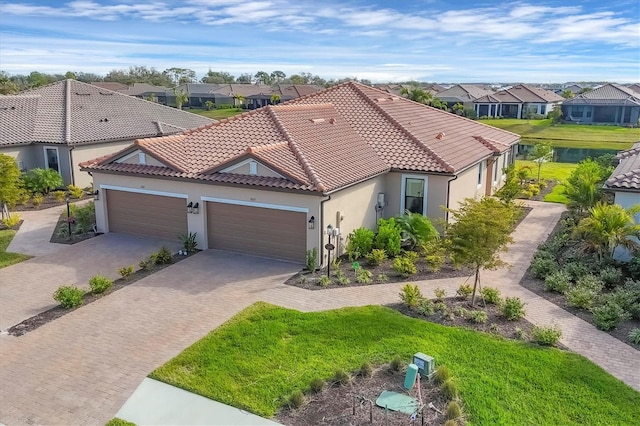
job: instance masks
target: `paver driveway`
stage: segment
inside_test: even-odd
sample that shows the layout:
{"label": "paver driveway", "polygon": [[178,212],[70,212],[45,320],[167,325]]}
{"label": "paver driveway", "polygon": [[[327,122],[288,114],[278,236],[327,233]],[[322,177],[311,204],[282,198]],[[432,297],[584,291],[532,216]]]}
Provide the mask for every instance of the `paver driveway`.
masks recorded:
{"label": "paver driveway", "polygon": [[51,244],[56,250],[44,255],[38,256],[24,262],[0,269],[0,330],[4,330],[56,305],[52,297],[53,292],[61,285],[75,285],[88,289],[88,281],[94,275],[101,274],[114,279],[119,277],[117,270],[125,265],[136,264],[153,251],[157,250],[164,244],[172,248],[178,249],[176,243],[164,242],[160,240],[119,234],[106,234],[72,245]]}

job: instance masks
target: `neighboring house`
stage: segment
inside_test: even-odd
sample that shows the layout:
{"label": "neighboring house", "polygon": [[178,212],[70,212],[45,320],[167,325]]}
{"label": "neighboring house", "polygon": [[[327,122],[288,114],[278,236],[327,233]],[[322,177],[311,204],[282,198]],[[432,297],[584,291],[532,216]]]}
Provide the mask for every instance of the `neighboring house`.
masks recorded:
{"label": "neighboring house", "polygon": [[[609,178],[604,184],[604,188],[614,193],[614,203],[618,204],[626,209],[640,204],[640,142],[636,142],[631,149],[620,152],[617,156],[619,163]],[[628,260],[630,257],[629,253],[625,250],[618,248],[614,256],[619,260]],[[640,223],[640,213],[636,217],[636,223]]]}
{"label": "neighboring house", "polygon": [[166,91],[166,105],[176,106],[176,99],[175,92],[183,92],[187,94],[189,100],[182,107],[205,108],[206,101],[216,102],[216,98],[213,91],[223,86],[220,84],[198,83],[185,83]]}
{"label": "neighboring house", "polygon": [[[415,87],[415,85],[403,84],[379,84],[372,86],[378,89],[401,97],[404,90],[410,90]],[[446,89],[444,87],[437,84],[427,84],[421,83],[418,87],[434,96],[435,96],[440,92],[444,91]]]}
{"label": "neighboring house", "polygon": [[526,118],[531,114],[546,116],[549,112],[558,107],[565,99],[553,92],[548,90],[528,85],[522,84],[510,88],[501,90],[494,93],[479,98],[473,101],[475,111],[479,118],[484,116],[493,117],[516,118],[519,119]]}
{"label": "neighboring house", "polygon": [[573,84],[562,88],[553,90],[553,92],[560,96],[567,91],[571,92],[575,97],[577,95],[585,89],[584,87],[577,84]]}
{"label": "neighboring house", "polygon": [[128,90],[129,86],[123,83],[115,82],[92,82],[89,84],[91,84],[98,87],[109,90],[116,91]]}
{"label": "neighboring house", "polygon": [[438,92],[436,96],[439,99],[447,102],[447,106],[451,108],[458,103],[462,103],[465,109],[472,109],[474,106],[473,102],[477,99],[490,94],[494,93],[493,90],[480,86],[468,84],[457,84],[445,90]]}
{"label": "neighboring house", "polygon": [[640,94],[640,84],[633,84],[628,86],[628,88],[629,88],[635,92],[639,94]]}
{"label": "neighboring house", "polygon": [[167,92],[171,90],[170,88],[162,86],[157,86],[146,83],[134,83],[134,85],[121,90],[116,90],[119,92],[127,95],[136,97],[148,100],[155,97],[157,103],[165,105],[167,104]]}
{"label": "neighboring house", "polygon": [[14,157],[22,171],[37,168],[50,168],[60,172],[66,184],[73,183],[78,186],[85,187],[91,184],[91,177],[79,169],[80,162],[115,152],[129,145],[136,139],[181,133],[189,129],[212,123],[213,120],[74,80],[63,80],[49,85],[22,92],[18,95],[0,97],[0,152]]}
{"label": "neighboring house", "polygon": [[359,227],[376,228],[377,218],[387,218],[408,210],[426,215],[434,219],[447,219],[442,206],[456,208],[461,200],[493,194],[503,183],[502,169],[512,162],[520,137],[515,134],[424,105],[354,82],[349,82],[279,105],[261,108],[182,134],[137,141],[117,154],[83,164],[83,170],[91,172],[100,195],[96,204],[97,226],[100,232],[121,232],[175,239],[178,234],[195,232],[199,247],[229,250],[303,263],[307,250],[318,248],[320,263],[326,262],[323,233],[329,224],[341,231],[336,250],[339,255],[349,233]]}
{"label": "neighboring house", "polygon": [[616,84],[608,84],[584,93],[564,102],[562,106],[563,114],[563,120],[571,122],[626,125],[637,126],[640,115],[640,94],[629,87]]}
{"label": "neighboring house", "polygon": [[215,95],[215,102],[216,106],[223,105],[233,105],[244,108],[255,109],[266,105],[269,103],[272,92],[271,86],[259,84],[234,84],[223,85],[211,92]]}

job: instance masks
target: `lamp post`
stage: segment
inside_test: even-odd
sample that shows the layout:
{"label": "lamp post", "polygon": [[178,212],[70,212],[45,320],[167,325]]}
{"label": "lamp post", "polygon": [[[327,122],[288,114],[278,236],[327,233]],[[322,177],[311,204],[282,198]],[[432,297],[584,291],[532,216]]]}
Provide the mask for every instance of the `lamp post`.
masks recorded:
{"label": "lamp post", "polygon": [[327,265],[327,277],[330,278],[330,273],[331,255],[331,251],[335,248],[333,244],[331,242],[331,238],[333,234],[333,227],[330,223],[327,227],[327,228],[326,232],[328,236],[328,242],[325,246],[325,248],[328,252]]}

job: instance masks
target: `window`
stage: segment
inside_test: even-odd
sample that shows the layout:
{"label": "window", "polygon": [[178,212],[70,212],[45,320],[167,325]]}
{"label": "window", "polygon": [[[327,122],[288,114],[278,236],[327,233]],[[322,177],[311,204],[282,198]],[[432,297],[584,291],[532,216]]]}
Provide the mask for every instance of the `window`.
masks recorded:
{"label": "window", "polygon": [[407,177],[403,176],[402,189],[404,194],[401,205],[401,211],[403,212],[407,210],[411,212],[426,215],[426,204],[425,200],[426,178],[420,177]]}
{"label": "window", "polygon": [[544,105],[541,105],[540,109],[540,113],[541,115],[545,115],[547,111],[546,110],[546,105],[542,104]]}
{"label": "window", "polygon": [[480,162],[478,168],[478,174],[477,185],[480,186],[482,185],[482,178],[483,164],[484,163]]}
{"label": "window", "polygon": [[249,163],[249,167],[251,176],[252,175],[257,175],[257,162],[253,161],[252,161],[250,162]]}
{"label": "window", "polygon": [[146,164],[146,158],[145,153],[141,152],[139,153],[138,154],[138,159],[139,164],[144,165]]}
{"label": "window", "polygon": [[584,106],[573,106],[572,111],[572,116],[577,117],[583,117],[584,111]]}
{"label": "window", "polygon": [[57,147],[44,147],[45,165],[47,169],[52,169],[60,173],[59,160],[59,155]]}

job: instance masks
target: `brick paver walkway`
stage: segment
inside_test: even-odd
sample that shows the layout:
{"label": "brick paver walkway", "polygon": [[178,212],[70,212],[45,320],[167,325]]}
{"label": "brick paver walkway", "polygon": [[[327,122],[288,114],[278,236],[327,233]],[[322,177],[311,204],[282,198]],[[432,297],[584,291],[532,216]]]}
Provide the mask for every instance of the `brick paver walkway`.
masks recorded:
{"label": "brick paver walkway", "polygon": [[[297,268],[289,264],[213,251],[205,251],[21,337],[0,336],[0,421],[9,425],[42,423],[51,424],[103,424],[114,415],[135,388],[149,372],[177,354],[189,345],[248,305],[261,300],[305,311],[315,311],[342,307],[396,302],[403,283],[334,289],[312,292],[281,284]],[[535,208],[518,228],[513,246],[504,258],[512,268],[483,273],[484,285],[498,286],[505,295],[518,295],[527,302],[527,319],[538,324],[556,323],[564,330],[563,343],[573,350],[593,360],[615,376],[640,390],[640,353],[521,287],[518,283],[536,247],[552,229],[562,211],[562,206],[533,204]],[[461,283],[461,278],[418,282],[425,294],[431,294],[434,287],[445,287],[451,295]]]}

